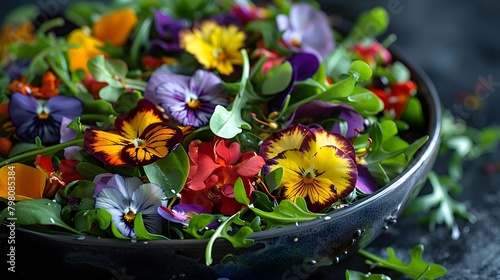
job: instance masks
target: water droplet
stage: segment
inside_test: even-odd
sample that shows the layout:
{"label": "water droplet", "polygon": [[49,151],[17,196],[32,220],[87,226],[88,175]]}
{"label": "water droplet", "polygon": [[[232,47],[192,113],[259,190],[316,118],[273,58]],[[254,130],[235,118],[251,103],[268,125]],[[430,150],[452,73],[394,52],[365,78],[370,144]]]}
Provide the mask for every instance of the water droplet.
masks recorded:
{"label": "water droplet", "polygon": [[361,236],[363,232],[361,229],[358,229],[355,233],[355,237],[357,238],[361,237]]}
{"label": "water droplet", "polygon": [[299,238],[298,240],[298,237],[296,237],[292,240],[295,242],[298,242]]}
{"label": "water droplet", "polygon": [[317,261],[315,260],[312,260],[308,261],[308,264],[311,265],[316,265],[317,263]]}
{"label": "water droplet", "polygon": [[325,222],[326,221],[331,220],[331,217],[329,216],[325,216],[327,217],[324,217]]}
{"label": "water droplet", "polygon": [[52,218],[48,219],[50,220],[50,222],[54,224],[55,222],[56,221]]}
{"label": "water droplet", "polygon": [[83,236],[79,236],[75,239],[80,240],[84,240],[85,238],[85,236],[81,235]]}
{"label": "water droplet", "polygon": [[335,257],[335,262],[338,263],[340,262],[340,258],[339,257]]}
{"label": "water droplet", "polygon": [[348,253],[347,249],[346,252],[345,250],[343,254],[345,255],[349,254]]}
{"label": "water droplet", "polygon": [[149,244],[148,241],[144,241],[143,244],[148,245]]}
{"label": "water droplet", "polygon": [[455,222],[452,226],[451,231],[451,236],[452,240],[458,240],[460,237],[460,231],[457,224]]}
{"label": "water droplet", "polygon": [[180,279],[181,278],[183,278],[187,275],[183,273],[179,274]]}
{"label": "water droplet", "polygon": [[137,240],[136,239],[132,239],[131,242],[132,243],[137,243]]}

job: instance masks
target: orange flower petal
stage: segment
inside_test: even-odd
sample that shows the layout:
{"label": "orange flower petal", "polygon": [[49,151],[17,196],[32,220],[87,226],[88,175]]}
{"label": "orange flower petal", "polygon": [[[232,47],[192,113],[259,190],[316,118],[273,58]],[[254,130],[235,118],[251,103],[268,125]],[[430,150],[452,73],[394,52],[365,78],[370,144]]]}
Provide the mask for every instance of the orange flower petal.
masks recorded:
{"label": "orange flower petal", "polygon": [[137,15],[133,9],[129,8],[125,8],[107,14],[100,18],[93,26],[92,31],[94,36],[99,39],[105,42],[109,40],[111,44],[115,46],[120,46],[124,44],[128,38],[130,34],[136,25],[138,21]]}
{"label": "orange flower petal", "polygon": [[41,198],[48,178],[44,173],[36,168],[26,165],[18,163],[15,163],[4,166],[0,169],[0,197],[7,199],[11,196],[14,195],[16,201],[31,199],[37,199]]}
{"label": "orange flower petal", "polygon": [[70,67],[70,71],[75,71],[79,69],[83,69],[88,74],[87,64],[88,60],[97,55],[102,54],[108,56],[105,52],[99,49],[99,47],[103,47],[104,43],[100,40],[91,36],[82,29],[74,29],[68,36],[67,40],[69,44],[75,44],[79,46],[75,48],[69,48],[67,52],[69,57]]}
{"label": "orange flower petal", "polygon": [[85,131],[85,136],[84,144],[85,150],[100,160],[106,163],[117,166],[123,166],[127,164],[122,160],[121,156],[123,148],[128,145],[133,144],[132,140],[130,140],[115,133],[108,132],[96,130],[89,130],[89,129]]}

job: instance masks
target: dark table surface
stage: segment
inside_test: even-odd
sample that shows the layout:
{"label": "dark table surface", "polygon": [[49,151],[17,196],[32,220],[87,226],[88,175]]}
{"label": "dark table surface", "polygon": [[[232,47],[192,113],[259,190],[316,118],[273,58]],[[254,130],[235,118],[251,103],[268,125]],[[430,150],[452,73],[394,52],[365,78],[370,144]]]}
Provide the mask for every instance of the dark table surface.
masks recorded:
{"label": "dark table surface", "polygon": [[[320,2],[323,9],[329,13],[340,14],[347,20],[353,21],[361,11],[378,5],[386,8],[390,12],[391,21],[389,32],[397,35],[396,47],[409,56],[425,70],[435,84],[441,98],[443,107],[451,111],[454,116],[461,118],[470,126],[480,128],[491,125],[498,125],[500,121],[498,106],[500,102],[500,16],[500,2],[481,0],[472,1],[458,0],[425,1],[399,0],[373,0],[369,1],[325,0]],[[474,162],[468,162],[464,171],[463,193],[455,198],[465,203],[470,211],[477,217],[476,223],[472,224],[458,220],[459,238],[452,238],[449,230],[442,226],[431,232],[419,223],[416,215],[399,217],[398,222],[367,247],[366,250],[386,257],[385,247],[394,247],[397,255],[407,259],[409,250],[419,243],[425,246],[423,260],[443,264],[449,271],[443,279],[500,279],[500,173],[486,174],[482,170],[485,163],[500,161],[500,153],[496,152],[484,156]],[[364,258],[359,255],[354,255],[338,265],[326,268],[311,276],[307,279],[343,279],[345,269],[353,269],[367,272],[371,269],[364,263]],[[1,17],[14,6],[27,2],[58,5],[69,1],[10,1],[2,2]],[[476,89],[485,81],[489,81],[487,94],[478,95]],[[381,270],[371,271],[387,273],[394,279],[405,279],[404,276]],[[436,170],[444,169],[446,161],[438,160]],[[423,192],[430,187],[425,186]]]}

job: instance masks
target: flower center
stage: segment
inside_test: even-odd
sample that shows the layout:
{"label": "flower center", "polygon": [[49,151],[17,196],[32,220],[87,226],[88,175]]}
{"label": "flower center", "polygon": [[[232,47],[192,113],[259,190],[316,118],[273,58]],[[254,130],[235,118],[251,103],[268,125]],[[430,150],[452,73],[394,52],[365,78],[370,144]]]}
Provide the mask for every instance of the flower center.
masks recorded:
{"label": "flower center", "polygon": [[133,143],[136,148],[144,145],[145,143],[145,141],[139,138],[135,138],[133,142]]}
{"label": "flower center", "polygon": [[191,99],[191,100],[187,102],[187,106],[192,109],[199,109],[200,105],[200,101],[197,99]]}
{"label": "flower center", "polygon": [[48,119],[49,118],[49,114],[45,113],[46,112],[42,112],[38,114],[38,118],[42,120]]}
{"label": "flower center", "polygon": [[300,33],[294,32],[296,33],[291,34],[291,39],[290,44],[295,47],[299,47],[301,45],[302,37]]}
{"label": "flower center", "polygon": [[136,216],[136,213],[129,208],[127,213],[124,214],[123,217],[125,221],[125,222],[130,223],[132,223],[134,220]]}
{"label": "flower center", "polygon": [[215,48],[213,51],[213,56],[219,61],[225,61],[227,59],[227,55],[223,50],[219,48]]}

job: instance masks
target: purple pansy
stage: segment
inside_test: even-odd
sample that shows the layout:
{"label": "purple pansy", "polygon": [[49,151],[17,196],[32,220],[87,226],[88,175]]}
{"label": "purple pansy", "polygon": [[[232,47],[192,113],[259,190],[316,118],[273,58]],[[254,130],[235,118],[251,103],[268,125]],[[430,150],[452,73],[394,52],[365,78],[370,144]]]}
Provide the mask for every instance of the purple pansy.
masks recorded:
{"label": "purple pansy", "polygon": [[[178,204],[174,206],[171,210],[167,207],[167,201],[163,201],[162,206],[158,207],[158,213],[165,219],[171,222],[179,223],[185,226],[189,226],[189,222],[193,216],[200,214],[209,214],[202,206],[194,204]],[[214,228],[219,224],[215,221],[206,226],[209,228]]]}
{"label": "purple pansy", "polygon": [[[358,113],[356,111],[353,107],[343,104],[335,104],[318,100],[314,100],[297,108],[294,114],[294,119],[307,118],[321,119],[334,118],[344,121],[347,125],[346,137],[350,138],[358,134],[357,130],[364,130],[364,117]],[[333,127],[332,132],[337,133],[341,132],[340,126],[337,122]]]}
{"label": "purple pansy", "polygon": [[170,117],[182,125],[186,126],[201,127],[207,125],[214,110],[217,105],[227,106],[228,101],[222,95],[224,89],[221,79],[213,73],[201,69],[196,71],[192,77],[188,76],[170,73],[167,71],[158,71],[152,76],[148,83],[145,94],[145,98],[162,107]]}
{"label": "purple pansy", "polygon": [[179,44],[179,39],[178,35],[181,30],[185,28],[187,24],[182,20],[177,20],[172,18],[168,15],[157,9],[154,13],[154,19],[155,29],[161,39],[154,39],[150,41],[153,46],[157,46],[164,50],[168,52],[178,52],[182,50]]}
{"label": "purple pansy", "polygon": [[327,15],[322,11],[313,7],[307,3],[298,3],[291,6],[289,17],[288,16],[281,14],[276,17],[278,29],[283,33],[282,40],[287,47],[295,51],[301,51],[315,54],[321,60],[327,56],[334,48],[335,42],[329,24]]}
{"label": "purple pansy", "polygon": [[107,181],[105,185],[95,196],[95,209],[105,209],[111,216],[113,223],[122,235],[129,238],[136,238],[137,235],[134,229],[134,223],[137,214],[141,213],[144,225],[148,232],[155,234],[161,233],[162,227],[162,218],[157,212],[157,208],[161,205],[161,201],[165,196],[164,190],[156,184],[148,183],[143,183],[139,178],[135,177],[125,178],[119,175],[114,175],[110,177],[106,177]]}
{"label": "purple pansy", "polygon": [[60,128],[63,117],[71,119],[83,114],[82,103],[77,98],[59,95],[53,97],[46,101],[42,100],[38,100],[31,96],[16,92],[11,96],[11,100],[9,106],[9,113],[13,122],[17,129],[16,134],[23,140],[29,142],[34,143],[37,136],[41,139],[43,145],[53,145],[59,143],[60,139]]}
{"label": "purple pansy", "polygon": [[291,64],[292,68],[292,77],[290,82],[288,86],[281,92],[276,95],[269,103],[269,111],[279,111],[283,106],[288,96],[292,91],[294,87],[296,82],[303,81],[311,77],[316,73],[319,68],[320,63],[316,56],[312,54],[308,53],[296,53],[290,57],[286,60]]}

